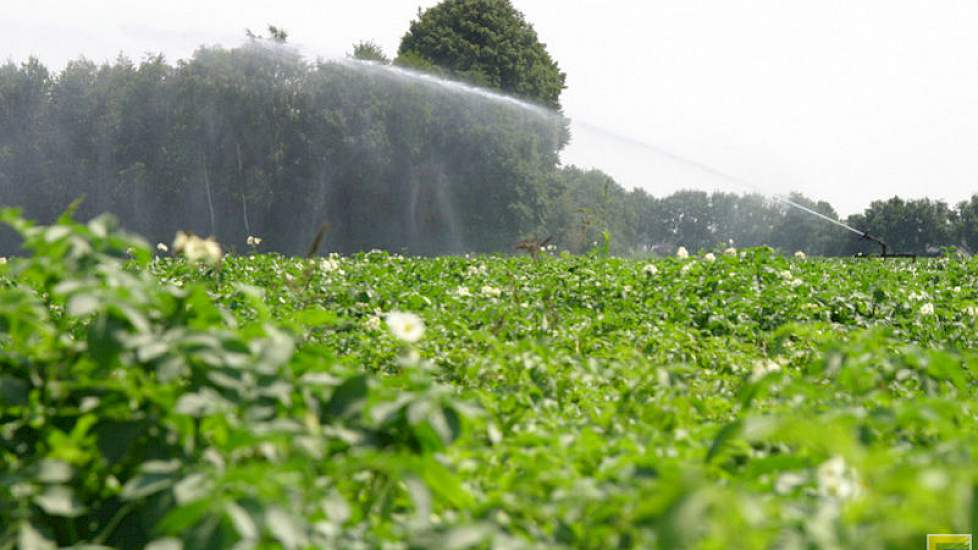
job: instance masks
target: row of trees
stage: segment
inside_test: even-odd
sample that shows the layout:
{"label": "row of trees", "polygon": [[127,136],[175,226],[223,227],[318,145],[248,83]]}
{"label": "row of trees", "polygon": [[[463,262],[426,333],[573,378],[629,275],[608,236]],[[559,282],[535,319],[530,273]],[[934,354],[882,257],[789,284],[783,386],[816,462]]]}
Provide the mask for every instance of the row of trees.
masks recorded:
{"label": "row of trees", "polygon": [[460,93],[368,65],[343,62],[307,62],[291,50],[256,39],[237,49],[208,48],[197,51],[192,59],[172,65],[156,56],[136,65],[124,58],[101,67],[84,60],[74,61],[55,76],[36,60],[0,67],[0,192],[3,204],[24,206],[30,216],[48,220],[83,195],[82,216],[110,210],[122,218],[126,225],[155,239],[166,240],[180,227],[241,244],[249,233],[264,236],[270,247],[287,252],[303,251],[324,222],[330,225],[328,241],[334,249],[348,251],[377,247],[428,253],[502,249],[535,226],[531,205],[555,164],[566,133],[561,117],[537,115],[513,106]]}
{"label": "row of trees", "polygon": [[[323,223],[329,225],[325,249],[344,252],[380,248],[426,254],[509,250],[519,238],[553,236],[561,247],[583,253],[609,233],[616,253],[669,252],[680,244],[692,249],[767,244],[786,250],[828,255],[851,254],[865,245],[840,228],[761,196],[686,191],[662,198],[624,189],[604,173],[559,166],[559,152],[571,136],[558,104],[565,77],[521,14],[506,0],[449,0],[418,14],[393,61],[372,43],[356,44],[352,59],[310,62],[285,45],[286,31],[271,27],[269,40],[248,32],[248,41],[239,48],[200,48],[190,59],[171,64],[157,55],[136,64],[123,57],[101,66],[81,58],[54,75],[37,60],[0,66],[0,204],[22,206],[31,217],[49,221],[82,195],[81,216],[115,212],[127,226],[155,240],[168,241],[177,229],[215,236],[227,245],[243,244],[249,234],[263,237],[269,248],[288,253],[304,252]],[[848,223],[888,239],[895,248],[921,253],[950,243],[978,247],[978,197],[953,209],[941,202],[892,200],[876,203]],[[494,88],[541,106],[531,109],[442,86],[402,68],[425,71]],[[832,206],[794,195],[794,200],[835,219]],[[0,234],[0,249],[8,254],[16,243]]]}
{"label": "row of trees", "polygon": [[[600,242],[606,229],[613,238],[613,251],[623,254],[671,253],[679,245],[695,250],[723,248],[731,244],[738,246],[771,246],[786,253],[801,250],[813,255],[838,256],[880,252],[878,246],[845,229],[789,205],[784,201],[755,194],[740,195],[722,192],[682,191],[658,199],[639,189],[626,191],[604,173],[568,167],[557,170],[550,188],[551,205],[544,209],[543,232],[560,236],[560,241],[571,250],[581,252]],[[905,200],[898,197],[873,202],[864,212],[840,219],[833,207],[825,201],[815,201],[793,192],[787,198],[793,202],[885,240],[893,252],[906,252],[924,255],[941,253],[942,247],[953,246],[968,252],[978,250],[978,194],[952,208],[945,202],[926,199]]]}

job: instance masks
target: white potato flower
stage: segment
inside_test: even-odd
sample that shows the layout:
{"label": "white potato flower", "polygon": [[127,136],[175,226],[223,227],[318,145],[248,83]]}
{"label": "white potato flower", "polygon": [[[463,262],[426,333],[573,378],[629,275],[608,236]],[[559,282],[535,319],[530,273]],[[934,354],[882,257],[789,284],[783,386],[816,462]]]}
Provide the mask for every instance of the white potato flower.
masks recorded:
{"label": "white potato flower", "polygon": [[400,366],[405,368],[417,365],[421,359],[420,355],[416,349],[411,348],[406,350],[397,357],[397,362]]}
{"label": "white potato flower", "polygon": [[912,301],[919,301],[924,300],[929,298],[929,294],[922,292],[918,293],[918,292],[913,291],[908,294],[908,298]]}
{"label": "white potato flower", "polygon": [[372,315],[366,319],[365,324],[366,328],[371,331],[375,331],[380,329],[381,325],[381,318],[376,315]]}
{"label": "white potato flower", "polygon": [[778,477],[775,483],[774,487],[776,494],[784,495],[789,493],[806,482],[806,477],[802,474],[791,472],[786,472]]}
{"label": "white potato flower", "polygon": [[339,260],[335,258],[331,257],[327,257],[320,260],[320,267],[321,271],[326,272],[332,272],[338,270],[340,266]]}
{"label": "white potato flower", "polygon": [[162,253],[166,253],[169,251],[169,247],[165,244],[161,242],[159,242],[156,246],[157,250]]}
{"label": "white potato flower", "polygon": [[653,276],[658,274],[658,268],[653,264],[648,264],[642,268],[645,275],[649,276]]}
{"label": "white potato flower", "polygon": [[794,253],[794,256],[796,259],[803,260],[807,258],[807,256],[804,251],[799,250]]}
{"label": "white potato flower", "polygon": [[250,247],[258,247],[262,243],[262,239],[258,237],[249,235],[246,240],[247,245]]}
{"label": "white potato flower", "polygon": [[922,316],[930,316],[934,314],[935,310],[933,304],[928,302],[921,306],[919,311]]}
{"label": "white potato flower", "polygon": [[733,247],[729,247],[724,250],[723,254],[727,256],[736,256],[737,254],[737,249]]}
{"label": "white potato flower", "polygon": [[172,246],[175,252],[179,254],[183,251],[187,244],[191,236],[182,231],[177,231]]}
{"label": "white potato flower", "polygon": [[854,469],[849,467],[841,456],[835,456],[819,466],[817,470],[818,492],[823,497],[841,500],[847,500],[859,496],[860,490],[858,476]]}
{"label": "white potato flower", "polygon": [[796,288],[802,285],[803,281],[795,276],[790,270],[783,270],[778,273],[783,280],[783,281],[791,287]]}
{"label": "white potato flower", "polygon": [[716,261],[716,256],[712,253],[708,253],[703,256],[703,260],[709,263],[712,263]]}
{"label": "white potato flower", "polygon": [[212,238],[208,238],[206,239],[200,239],[198,245],[200,249],[197,256],[200,260],[206,263],[213,264],[220,262],[223,256],[223,252],[218,242]]}
{"label": "white potato flower", "polygon": [[468,287],[464,286],[460,286],[456,289],[455,294],[460,297],[467,297],[471,296],[471,293]]}
{"label": "white potato flower", "polygon": [[781,371],[781,366],[778,362],[769,359],[763,360],[755,361],[752,368],[752,373],[751,377],[752,381],[757,381],[769,374],[777,373]]}
{"label": "white potato flower", "polygon": [[223,253],[219,243],[212,237],[203,239],[195,235],[178,231],[173,244],[174,253],[183,254],[190,263],[202,263],[210,265],[214,265],[220,263]]}
{"label": "white potato flower", "polygon": [[489,285],[484,285],[481,289],[481,293],[486,296],[495,298],[501,296],[502,292],[500,289]]}
{"label": "white potato flower", "polygon": [[921,472],[918,476],[918,483],[927,488],[934,491],[938,491],[946,488],[950,480],[947,473],[938,469],[929,469]]}
{"label": "white potato flower", "polygon": [[676,257],[682,259],[688,258],[689,256],[688,250],[683,246],[679,246],[676,252]]}
{"label": "white potato flower", "polygon": [[420,317],[414,313],[393,311],[386,315],[386,322],[392,334],[398,339],[408,343],[414,343],[421,339],[424,333],[425,329],[424,323]]}

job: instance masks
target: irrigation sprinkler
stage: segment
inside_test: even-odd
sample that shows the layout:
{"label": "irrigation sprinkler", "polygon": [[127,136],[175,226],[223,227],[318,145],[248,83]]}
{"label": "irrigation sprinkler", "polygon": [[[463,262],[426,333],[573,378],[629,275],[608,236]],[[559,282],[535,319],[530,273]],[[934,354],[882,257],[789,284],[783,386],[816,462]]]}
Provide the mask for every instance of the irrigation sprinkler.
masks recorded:
{"label": "irrigation sprinkler", "polygon": [[871,235],[867,232],[862,232],[861,239],[870,241],[878,244],[881,248],[881,252],[879,256],[865,255],[857,255],[858,258],[870,258],[877,257],[885,259],[888,258],[910,258],[915,262],[917,258],[917,254],[907,253],[890,253],[888,245],[883,240],[878,237]]}

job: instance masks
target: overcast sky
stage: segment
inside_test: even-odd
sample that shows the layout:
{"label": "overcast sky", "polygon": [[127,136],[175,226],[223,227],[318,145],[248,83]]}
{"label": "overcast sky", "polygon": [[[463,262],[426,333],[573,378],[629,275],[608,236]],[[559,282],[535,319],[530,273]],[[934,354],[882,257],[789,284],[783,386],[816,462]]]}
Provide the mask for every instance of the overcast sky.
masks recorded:
{"label": "overcast sky", "polygon": [[[564,162],[601,168],[629,187],[640,186],[661,197],[679,188],[738,191],[746,190],[661,156],[636,142],[651,144],[753,182],[759,190],[777,194],[795,190],[832,203],[844,215],[862,210],[873,198],[930,196],[954,203],[978,191],[978,1],[959,0],[513,0],[517,8],[524,12],[568,77],[562,100],[565,113],[574,120],[574,140],[563,156]],[[246,27],[260,32],[270,23],[286,28],[292,41],[315,56],[344,55],[356,40],[374,40],[392,54],[418,9],[437,2],[410,0],[338,0],[255,2],[240,0],[169,0],[165,2],[29,0],[2,0],[0,19],[0,56],[19,62],[34,54],[54,69],[82,54],[96,61],[111,60],[121,51],[138,60],[146,52],[164,52],[170,60],[189,56],[199,44],[239,45]]]}

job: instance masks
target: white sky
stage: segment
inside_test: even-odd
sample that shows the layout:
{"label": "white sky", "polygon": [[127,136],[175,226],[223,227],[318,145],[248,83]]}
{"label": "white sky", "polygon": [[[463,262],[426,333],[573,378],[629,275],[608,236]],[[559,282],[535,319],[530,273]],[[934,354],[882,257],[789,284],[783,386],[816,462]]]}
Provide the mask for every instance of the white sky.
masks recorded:
{"label": "white sky", "polygon": [[[604,169],[627,187],[640,186],[659,196],[687,187],[739,191],[745,190],[669,160],[633,143],[639,139],[751,181],[766,192],[800,191],[813,198],[828,200],[844,215],[862,210],[871,200],[893,196],[940,198],[954,203],[978,191],[978,3],[973,0],[512,0],[527,17],[569,78],[562,99],[565,113],[575,120],[574,141],[564,155],[564,162]],[[146,52],[164,52],[170,60],[188,56],[198,44],[238,45],[246,27],[261,33],[269,23],[286,28],[292,41],[314,55],[335,56],[350,51],[353,42],[370,38],[392,55],[418,8],[436,3],[430,0],[280,0],[276,2],[233,0],[143,2],[116,0],[0,0],[0,57],[19,62],[34,54],[53,69],[82,54],[96,61],[111,60],[121,51],[138,60]]]}

